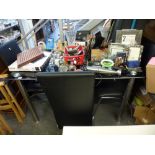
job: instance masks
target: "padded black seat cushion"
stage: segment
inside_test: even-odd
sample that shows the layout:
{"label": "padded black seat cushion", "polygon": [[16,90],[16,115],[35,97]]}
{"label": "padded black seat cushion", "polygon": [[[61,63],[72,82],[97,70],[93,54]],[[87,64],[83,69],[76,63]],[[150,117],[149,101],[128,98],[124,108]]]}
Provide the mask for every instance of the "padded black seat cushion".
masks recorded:
{"label": "padded black seat cushion", "polygon": [[95,89],[95,104],[99,99],[99,98],[103,96],[116,97],[122,97],[126,88],[126,87],[128,80],[102,80],[101,84],[96,88]]}
{"label": "padded black seat cushion", "polygon": [[60,129],[61,127],[65,125],[73,126],[73,125],[77,126],[82,125],[88,126],[86,125],[92,125],[93,102],[94,96],[94,73],[88,72],[73,72],[45,73],[41,72],[43,73],[38,73],[37,77],[41,85],[45,92],[54,112],[57,123]]}

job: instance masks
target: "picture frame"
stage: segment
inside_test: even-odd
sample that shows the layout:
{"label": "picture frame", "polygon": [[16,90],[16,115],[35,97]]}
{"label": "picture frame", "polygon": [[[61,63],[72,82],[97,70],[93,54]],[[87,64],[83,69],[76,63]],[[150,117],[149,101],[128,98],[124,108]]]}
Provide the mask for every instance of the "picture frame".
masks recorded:
{"label": "picture frame", "polygon": [[117,55],[117,53],[122,52],[126,53],[127,51],[126,50],[127,46],[124,45],[119,43],[111,43],[108,47],[109,53],[108,57],[111,58],[115,58]]}
{"label": "picture frame", "polygon": [[117,30],[116,33],[116,37],[115,41],[116,43],[120,43],[126,45],[140,45],[141,43],[141,41],[143,30],[129,29],[123,29],[121,30]]}
{"label": "picture frame", "polygon": [[129,45],[129,50],[128,54],[127,61],[139,61],[140,62],[141,61],[141,57],[143,50],[143,46],[141,45],[135,45],[133,46],[132,44],[130,47]]}

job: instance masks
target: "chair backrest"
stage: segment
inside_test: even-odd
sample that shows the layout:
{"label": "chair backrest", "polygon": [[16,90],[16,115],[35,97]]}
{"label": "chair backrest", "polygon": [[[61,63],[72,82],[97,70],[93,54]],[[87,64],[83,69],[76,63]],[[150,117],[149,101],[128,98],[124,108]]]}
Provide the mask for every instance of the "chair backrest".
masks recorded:
{"label": "chair backrest", "polygon": [[12,40],[6,43],[0,47],[0,57],[4,62],[7,66],[8,66],[13,63],[13,62],[17,60],[17,54],[21,52],[21,50],[18,45],[16,41],[14,40]]}
{"label": "chair backrest", "polygon": [[94,98],[94,73],[88,72],[70,72],[48,73],[42,72],[37,74],[38,79],[47,96],[48,99],[53,109],[57,123],[60,128],[65,125],[70,125],[68,126],[76,125],[74,126],[87,125],[92,125],[93,100]]}

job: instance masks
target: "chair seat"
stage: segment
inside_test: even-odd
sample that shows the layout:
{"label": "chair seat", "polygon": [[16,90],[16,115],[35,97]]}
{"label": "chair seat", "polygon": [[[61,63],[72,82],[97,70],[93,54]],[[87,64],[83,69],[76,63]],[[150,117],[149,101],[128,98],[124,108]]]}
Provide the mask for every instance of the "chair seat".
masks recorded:
{"label": "chair seat", "polygon": [[110,98],[108,99],[113,98],[122,98],[123,94],[123,91],[121,91],[113,89],[109,90],[111,89],[102,88],[104,89],[99,89],[95,91],[95,98],[97,99],[102,98],[106,98],[104,99],[108,98],[106,99]]}
{"label": "chair seat", "polygon": [[126,82],[128,81],[124,80],[123,82],[120,80],[104,80],[101,84],[100,86],[95,89],[95,96],[100,97],[98,98],[103,97],[109,96],[110,98],[110,96],[113,97],[122,97],[127,83]]}
{"label": "chair seat", "polygon": [[121,93],[109,93],[105,94],[101,94],[97,97],[102,98],[106,98],[104,99],[109,98],[120,98],[124,95]]}

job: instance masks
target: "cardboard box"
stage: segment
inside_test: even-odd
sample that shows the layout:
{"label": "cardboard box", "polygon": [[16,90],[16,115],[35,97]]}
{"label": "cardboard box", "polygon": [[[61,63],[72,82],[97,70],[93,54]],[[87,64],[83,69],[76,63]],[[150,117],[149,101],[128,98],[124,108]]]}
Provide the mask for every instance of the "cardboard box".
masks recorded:
{"label": "cardboard box", "polygon": [[142,86],[136,91],[136,95],[134,101],[134,102],[136,106],[135,107],[134,116],[136,120],[135,121],[136,124],[151,124],[155,123],[155,101],[152,96],[148,93],[147,93],[145,88]]}
{"label": "cardboard box", "polygon": [[142,121],[136,118],[135,123],[136,125],[140,125],[144,124]]}
{"label": "cardboard box", "polygon": [[155,105],[155,101],[152,99],[148,93],[144,95],[139,93],[136,93],[137,98],[138,98],[142,101],[144,106],[148,106]]}
{"label": "cardboard box", "polygon": [[105,50],[96,49],[92,49],[91,52],[91,61],[101,61],[104,57],[105,56],[107,55],[107,51]]}
{"label": "cardboard box", "polygon": [[140,87],[139,88],[136,92],[135,102],[137,98],[139,100],[143,103],[141,105],[149,107],[151,107],[155,105],[155,101],[151,96],[150,94],[146,92],[146,89],[142,86]]}
{"label": "cardboard box", "polygon": [[155,114],[150,108],[143,106],[136,106],[134,114],[135,119],[136,117],[136,122],[134,123],[139,124],[154,124],[155,122]]}
{"label": "cardboard box", "polygon": [[152,57],[148,63],[146,67],[146,88],[147,92],[151,93],[155,93],[155,57]]}
{"label": "cardboard box", "polygon": [[151,106],[151,111],[155,113],[155,104]]}

